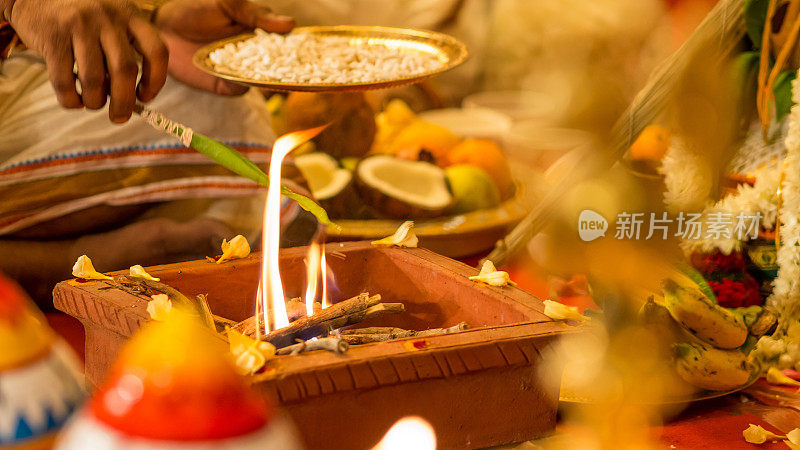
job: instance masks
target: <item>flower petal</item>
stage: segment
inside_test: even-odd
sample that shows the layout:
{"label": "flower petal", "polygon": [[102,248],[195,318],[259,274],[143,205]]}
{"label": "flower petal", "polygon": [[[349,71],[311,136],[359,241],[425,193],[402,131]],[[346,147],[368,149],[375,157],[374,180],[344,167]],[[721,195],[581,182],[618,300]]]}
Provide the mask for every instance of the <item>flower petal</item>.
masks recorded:
{"label": "flower petal", "polygon": [[773,439],[781,439],[785,438],[768,431],[762,427],[754,424],[750,424],[750,426],[742,432],[743,436],[748,443],[758,444],[762,444],[768,440]]}
{"label": "flower petal", "polygon": [[223,254],[216,262],[219,264],[223,262],[247,257],[251,251],[249,244],[245,237],[241,235],[237,235],[229,241],[223,240],[221,247]]}
{"label": "flower petal", "polygon": [[147,311],[151,318],[151,319],[159,321],[165,321],[172,309],[172,303],[168,296],[164,294],[156,294],[151,296],[152,300],[148,302]]}
{"label": "flower petal", "polygon": [[141,265],[134,265],[129,268],[129,275],[132,277],[141,278],[157,282],[161,279],[152,276],[148,273],[145,270]]}
{"label": "flower petal", "polygon": [[113,278],[104,274],[97,272],[94,267],[90,259],[85,255],[81,255],[76,261],[72,270],[72,274],[74,277],[89,280],[112,280]]}
{"label": "flower petal", "polygon": [[418,245],[418,238],[413,230],[414,225],[414,221],[406,221],[401,224],[395,232],[394,234],[385,238],[378,240],[372,242],[372,245],[379,246],[392,246],[412,248],[416,248]]}

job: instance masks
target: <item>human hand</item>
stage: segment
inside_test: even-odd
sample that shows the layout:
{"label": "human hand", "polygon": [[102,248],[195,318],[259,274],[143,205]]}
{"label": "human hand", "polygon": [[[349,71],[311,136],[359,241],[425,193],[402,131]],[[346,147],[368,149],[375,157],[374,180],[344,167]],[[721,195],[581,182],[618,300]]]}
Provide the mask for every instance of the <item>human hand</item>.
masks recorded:
{"label": "human hand", "polygon": [[254,28],[260,28],[270,32],[287,33],[294,28],[293,18],[274,14],[270,9],[247,0],[173,0],[163,5],[158,11],[154,20],[169,48],[169,69],[172,76],[187,85],[222,95],[240,95],[247,91],[247,86],[227,81],[202,72],[193,65],[192,58],[195,52],[206,43],[245,32]]}
{"label": "human hand", "polygon": [[[152,100],[164,85],[166,79],[168,60],[167,48],[159,37],[158,30],[139,14],[138,8],[129,0],[0,0],[2,11],[24,43],[43,57],[59,102],[67,108],[101,109],[109,98],[109,117],[113,122],[122,123],[130,119],[136,99],[146,102]],[[142,56],[142,75],[137,87],[138,72],[137,53]],[[77,90],[73,68],[77,63],[77,75],[81,88],[80,96]]]}

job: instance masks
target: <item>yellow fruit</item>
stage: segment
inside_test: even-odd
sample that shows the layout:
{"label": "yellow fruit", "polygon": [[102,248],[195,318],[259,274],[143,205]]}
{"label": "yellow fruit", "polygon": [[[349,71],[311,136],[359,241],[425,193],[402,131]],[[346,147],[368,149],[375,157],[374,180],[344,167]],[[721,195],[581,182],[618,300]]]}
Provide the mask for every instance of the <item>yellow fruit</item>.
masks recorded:
{"label": "yellow fruit", "polygon": [[391,99],[386,106],[381,114],[387,124],[393,124],[391,125],[401,124],[405,125],[418,118],[416,115],[404,101],[400,99]]}
{"label": "yellow fruit", "polygon": [[724,349],[734,349],[744,344],[748,334],[748,330],[743,320],[729,310],[714,303],[710,300],[698,289],[690,289],[679,285],[668,278],[663,283],[662,287],[664,292],[665,306],[674,319],[698,338],[716,347]]}
{"label": "yellow fruit", "polygon": [[664,127],[657,125],[651,125],[645,128],[630,148],[630,154],[633,159],[638,160],[661,160],[668,150],[670,143],[670,132]]}
{"label": "yellow fruit", "polygon": [[[448,152],[459,144],[460,138],[445,128],[434,124],[417,120],[405,127],[396,135],[392,141],[387,143],[387,148],[389,153],[399,156],[408,156],[409,148],[411,153],[416,154],[420,149],[424,149],[431,153],[435,161],[443,160],[447,156]],[[410,158],[406,157],[406,159],[416,159]]]}
{"label": "yellow fruit", "polygon": [[679,375],[687,382],[697,387],[708,390],[723,391],[730,390],[745,385],[751,377],[751,367],[748,365],[745,354],[738,350],[723,350],[699,343],[680,343],[673,346],[676,359],[676,368]]}
{"label": "yellow fruit", "polygon": [[489,175],[483,169],[469,165],[456,165],[445,169],[446,176],[452,192],[455,199],[455,203],[452,209],[452,214],[460,214],[478,210],[492,208],[496,206],[500,203],[500,195],[498,189]]}
{"label": "yellow fruit", "polygon": [[384,153],[388,152],[388,148],[403,128],[418,120],[418,118],[411,108],[402,100],[398,99],[393,99],[388,103],[383,111],[375,116],[377,131],[371,151],[373,153]]}
{"label": "yellow fruit", "polygon": [[445,166],[466,164],[481,168],[491,177],[501,194],[501,199],[506,199],[512,196],[514,191],[514,185],[509,165],[499,146],[492,141],[483,139],[467,139],[462,142],[447,152],[445,161],[439,164]]}

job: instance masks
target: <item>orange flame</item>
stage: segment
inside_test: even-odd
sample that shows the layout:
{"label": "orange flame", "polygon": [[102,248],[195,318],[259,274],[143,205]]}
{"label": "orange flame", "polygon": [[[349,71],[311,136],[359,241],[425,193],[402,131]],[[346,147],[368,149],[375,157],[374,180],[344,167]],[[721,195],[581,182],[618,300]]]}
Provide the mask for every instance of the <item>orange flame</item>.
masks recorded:
{"label": "orange flame", "polygon": [[410,416],[401,419],[392,426],[373,450],[397,450],[404,449],[435,450],[437,443],[436,435],[434,429],[425,419],[415,416]]}
{"label": "orange flame", "polygon": [[305,296],[305,300],[307,315],[312,315],[314,312],[314,304],[317,299],[317,294],[321,283],[320,305],[323,310],[329,306],[327,283],[328,270],[324,248],[324,244],[321,246],[315,242],[310,245],[305,262],[306,266],[307,283]]}
{"label": "orange flame", "polygon": [[327,269],[326,258],[323,243],[323,248],[321,252],[320,264],[322,279],[322,288],[321,305],[322,309],[328,308],[330,306],[328,297],[327,286]]}
{"label": "orange flame", "polygon": [[261,277],[257,297],[257,303],[264,316],[264,332],[284,327],[289,324],[285,303],[285,298],[279,268],[280,217],[281,189],[280,185],[282,161],[290,152],[315,136],[325,128],[319,127],[311,129],[299,131],[287,134],[278,138],[273,146],[270,162],[269,173],[269,183],[263,221]]}
{"label": "orange flame", "polygon": [[305,297],[306,311],[309,316],[313,314],[313,306],[316,299],[318,281],[320,269],[320,246],[315,242],[309,246],[308,255],[306,259],[307,273],[307,285]]}

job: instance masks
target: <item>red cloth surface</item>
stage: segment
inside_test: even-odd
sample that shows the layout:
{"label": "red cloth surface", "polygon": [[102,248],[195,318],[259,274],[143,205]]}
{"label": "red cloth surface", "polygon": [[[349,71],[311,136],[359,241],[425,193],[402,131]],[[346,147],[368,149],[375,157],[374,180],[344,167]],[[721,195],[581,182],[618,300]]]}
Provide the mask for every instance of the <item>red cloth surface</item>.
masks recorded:
{"label": "red cloth surface", "polygon": [[653,430],[654,434],[667,446],[673,446],[678,449],[723,449],[727,450],[746,449],[788,449],[786,445],[780,441],[772,442],[768,441],[761,445],[749,444],[743,438],[742,431],[748,428],[750,424],[760,425],[767,430],[780,435],[785,434],[754,414],[741,414],[717,410],[678,420]]}
{"label": "red cloth surface", "polygon": [[54,329],[56,333],[63,337],[66,341],[75,351],[83,362],[85,355],[85,333],[82,325],[78,320],[71,316],[61,313],[50,313],[45,315],[48,324]]}

